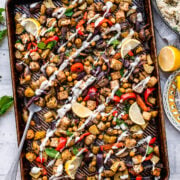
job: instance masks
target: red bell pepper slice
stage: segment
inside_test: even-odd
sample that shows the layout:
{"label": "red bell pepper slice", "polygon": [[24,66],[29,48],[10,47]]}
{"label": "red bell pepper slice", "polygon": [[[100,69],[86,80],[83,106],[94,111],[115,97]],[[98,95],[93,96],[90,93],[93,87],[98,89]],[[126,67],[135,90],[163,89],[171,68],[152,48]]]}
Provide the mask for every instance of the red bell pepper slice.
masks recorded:
{"label": "red bell pepper slice", "polygon": [[78,142],[82,141],[85,137],[91,134],[92,133],[87,132],[87,133],[82,134],[77,142]]}
{"label": "red bell pepper slice", "polygon": [[45,44],[47,44],[52,41],[59,41],[59,37],[57,36],[53,36],[49,38],[45,41]]}
{"label": "red bell pepper slice", "polygon": [[32,43],[29,43],[27,47],[27,50],[30,50]]}
{"label": "red bell pepper slice", "polygon": [[[31,52],[29,53],[36,52],[38,49],[37,44],[33,42],[31,43],[29,43],[27,47],[27,49]],[[31,49],[33,45],[33,47],[35,48]]]}
{"label": "red bell pepper slice", "polygon": [[121,95],[120,99],[123,101],[130,99],[136,99],[136,94],[134,93],[128,93]]}
{"label": "red bell pepper slice", "polygon": [[72,65],[71,68],[71,72],[82,72],[84,69],[84,67],[82,63],[76,63]]}
{"label": "red bell pepper slice", "polygon": [[88,149],[86,148],[80,148],[77,150],[82,151],[80,150],[84,149],[83,152],[88,152]]}
{"label": "red bell pepper slice", "polygon": [[128,119],[129,115],[127,114],[125,114],[121,116],[121,119],[126,120]]}
{"label": "red bell pepper slice", "polygon": [[121,99],[119,96],[114,96],[113,99],[114,102],[119,103]]}
{"label": "red bell pepper slice", "polygon": [[134,56],[133,52],[131,51],[129,51],[128,54],[130,56]]}
{"label": "red bell pepper slice", "polygon": [[58,146],[57,146],[56,150],[59,151],[60,151],[66,146],[67,138],[61,137],[60,137]]}
{"label": "red bell pepper slice", "polygon": [[154,90],[155,92],[155,88],[147,88],[144,93],[144,97],[146,104],[152,107],[153,105],[150,103],[148,101],[149,96],[153,93]]}
{"label": "red bell pepper slice", "polygon": [[111,21],[105,18],[106,19],[104,19],[101,21],[100,22],[98,25],[100,26],[104,23],[108,23],[111,27],[113,25]]}
{"label": "red bell pepper slice", "polygon": [[85,12],[83,18],[85,21],[87,18],[87,12]]}
{"label": "red bell pepper slice", "polygon": [[84,101],[86,101],[90,99],[90,94],[92,93],[96,93],[97,92],[97,88],[93,87],[89,88],[88,92],[85,98],[84,97]]}
{"label": "red bell pepper slice", "polygon": [[115,147],[120,148],[124,146],[125,145],[121,142],[113,144],[113,146],[117,146]]}
{"label": "red bell pepper slice", "polygon": [[154,144],[157,138],[155,137],[154,137],[150,140],[149,145],[150,145]]}
{"label": "red bell pepper slice", "polygon": [[148,161],[149,160],[153,157],[153,153],[152,152],[149,156],[148,155],[144,161]]}
{"label": "red bell pepper slice", "polygon": [[111,144],[101,145],[100,148],[101,151],[104,151],[112,149],[112,146],[116,146],[118,148],[122,147],[125,145],[121,142],[113,144]]}
{"label": "red bell pepper slice", "polygon": [[117,115],[118,111],[115,111],[111,114],[115,117]]}
{"label": "red bell pepper slice", "polygon": [[136,180],[142,180],[142,176],[140,175],[136,177]]}
{"label": "red bell pepper slice", "polygon": [[138,94],[137,96],[137,100],[136,98],[137,103],[143,111],[150,111],[150,108],[146,106],[146,105],[143,100]]}
{"label": "red bell pepper slice", "polygon": [[45,159],[43,156],[42,159],[39,155],[36,159],[36,162],[43,163],[44,163]]}

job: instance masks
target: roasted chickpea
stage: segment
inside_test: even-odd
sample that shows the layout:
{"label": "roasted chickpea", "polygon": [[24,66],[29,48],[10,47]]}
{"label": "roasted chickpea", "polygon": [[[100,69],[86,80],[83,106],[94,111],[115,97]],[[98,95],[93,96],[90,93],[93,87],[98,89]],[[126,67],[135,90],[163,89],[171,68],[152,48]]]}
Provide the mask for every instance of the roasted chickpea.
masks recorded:
{"label": "roasted chickpea", "polygon": [[107,70],[107,66],[105,64],[102,66],[102,70],[105,71]]}
{"label": "roasted chickpea", "polygon": [[80,48],[82,44],[82,40],[79,38],[78,37],[75,41],[75,44],[77,48]]}
{"label": "roasted chickpea", "polygon": [[35,92],[29,87],[26,88],[24,93],[26,97],[31,97],[35,95]]}
{"label": "roasted chickpea", "polygon": [[67,80],[70,82],[73,80],[72,77],[73,76],[68,76]]}
{"label": "roasted chickpea", "polygon": [[31,152],[27,152],[29,153],[26,153],[26,159],[31,162],[35,160],[36,158],[36,157],[35,153]]}
{"label": "roasted chickpea", "polygon": [[31,129],[29,129],[26,136],[27,139],[33,139],[34,137],[34,131]]}

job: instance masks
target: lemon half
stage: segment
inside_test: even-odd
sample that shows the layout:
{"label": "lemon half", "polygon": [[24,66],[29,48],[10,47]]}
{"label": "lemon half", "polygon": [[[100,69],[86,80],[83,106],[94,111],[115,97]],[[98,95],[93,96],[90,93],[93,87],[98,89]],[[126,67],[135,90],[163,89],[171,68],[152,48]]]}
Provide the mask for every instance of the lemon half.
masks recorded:
{"label": "lemon half", "polygon": [[39,30],[41,25],[40,24],[36,19],[30,18],[25,18],[27,19],[23,19],[21,23],[22,26],[24,26],[25,30],[35,36],[36,35],[37,35],[38,30]]}
{"label": "lemon half", "polygon": [[136,102],[134,103],[130,106],[129,112],[129,116],[132,121],[136,124],[140,125],[144,125],[145,124],[145,120],[144,120],[139,107],[137,103]]}
{"label": "lemon half", "polygon": [[176,48],[172,46],[167,46],[163,48],[162,48],[160,52],[158,57],[159,63],[160,66],[163,71],[168,72],[178,70],[176,69],[180,68],[180,50],[179,50]]}
{"label": "lemon half", "polygon": [[92,113],[92,111],[86,107],[79,103],[75,102],[72,104],[72,110],[78,117],[83,118],[89,117]]}
{"label": "lemon half", "polygon": [[130,51],[137,47],[140,43],[141,45],[141,42],[135,39],[128,39],[124,42],[123,43],[121,49],[121,55],[123,59],[128,53]]}
{"label": "lemon half", "polygon": [[68,160],[65,164],[65,169],[66,173],[71,177],[69,178],[75,179],[75,175],[78,169],[81,164],[82,160],[82,157],[73,156],[71,160]]}

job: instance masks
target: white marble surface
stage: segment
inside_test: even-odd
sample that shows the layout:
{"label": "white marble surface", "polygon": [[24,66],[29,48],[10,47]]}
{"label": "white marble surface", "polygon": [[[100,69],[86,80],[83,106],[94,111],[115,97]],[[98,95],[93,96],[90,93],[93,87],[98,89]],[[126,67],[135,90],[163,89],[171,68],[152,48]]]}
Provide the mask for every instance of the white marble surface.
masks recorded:
{"label": "white marble surface", "polygon": [[[13,106],[5,115],[0,117],[0,180],[3,180],[8,171],[17,147],[17,143],[16,130],[14,113]],[[169,159],[171,172],[170,176],[170,180],[180,180],[180,152],[179,154],[180,145],[179,140],[180,136],[180,132],[177,131],[170,123],[165,116],[165,121],[167,137],[168,147]],[[8,48],[7,37],[0,43],[0,76],[2,76],[1,80],[0,81],[0,96],[7,95],[12,95],[12,91],[11,76],[9,58]],[[158,33],[156,31],[157,47],[157,48],[159,52],[160,48],[166,45],[161,39]],[[166,73],[166,75],[161,72],[161,82],[162,90],[164,85],[164,84],[168,76]],[[4,7],[5,3],[5,0],[0,0],[0,7]],[[20,174],[18,170],[17,180],[20,180]]]}

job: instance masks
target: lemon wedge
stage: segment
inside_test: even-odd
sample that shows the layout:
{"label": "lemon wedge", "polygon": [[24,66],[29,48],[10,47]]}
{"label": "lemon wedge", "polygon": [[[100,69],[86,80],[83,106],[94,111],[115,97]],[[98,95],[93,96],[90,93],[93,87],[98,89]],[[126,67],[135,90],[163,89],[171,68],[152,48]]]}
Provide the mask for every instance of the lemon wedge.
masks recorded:
{"label": "lemon wedge", "polygon": [[130,106],[129,112],[129,116],[132,121],[136,124],[140,125],[144,125],[145,124],[145,120],[144,120],[139,107],[137,103],[136,102],[134,103]]}
{"label": "lemon wedge", "polygon": [[128,39],[124,42],[123,43],[121,49],[121,55],[123,59],[126,55],[127,55],[129,51],[134,49],[135,48],[140,44],[141,44],[140,41],[139,41],[135,39]]}
{"label": "lemon wedge", "polygon": [[81,118],[85,118],[91,115],[92,113],[92,111],[86,107],[79,103],[75,102],[72,104],[72,110],[77,116]]}
{"label": "lemon wedge", "polygon": [[36,35],[37,35],[38,30],[39,30],[41,25],[40,24],[36,19],[30,18],[25,18],[27,19],[23,19],[21,23],[22,26],[24,26],[25,30],[35,36]]}
{"label": "lemon wedge", "polygon": [[162,48],[159,54],[158,58],[159,64],[162,70],[166,72],[174,71],[178,69],[179,67],[180,69],[180,50],[172,46],[167,46],[163,48]]}
{"label": "lemon wedge", "polygon": [[75,175],[78,169],[81,164],[82,160],[82,157],[73,156],[71,160],[68,160],[65,164],[65,170],[68,175],[71,179],[75,179]]}
{"label": "lemon wedge", "polygon": [[177,88],[180,93],[180,76],[178,76],[176,77],[177,83]]}

